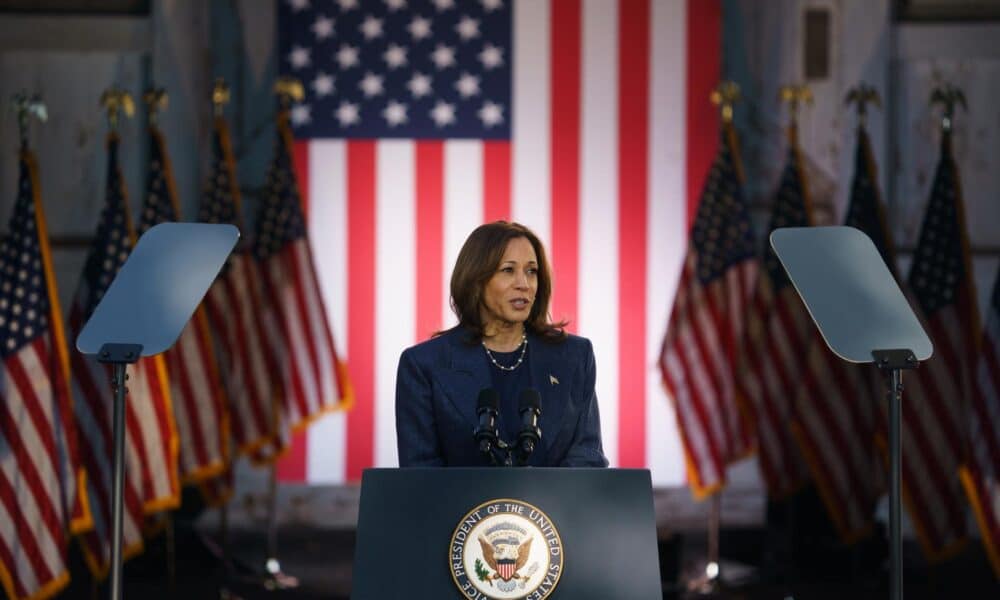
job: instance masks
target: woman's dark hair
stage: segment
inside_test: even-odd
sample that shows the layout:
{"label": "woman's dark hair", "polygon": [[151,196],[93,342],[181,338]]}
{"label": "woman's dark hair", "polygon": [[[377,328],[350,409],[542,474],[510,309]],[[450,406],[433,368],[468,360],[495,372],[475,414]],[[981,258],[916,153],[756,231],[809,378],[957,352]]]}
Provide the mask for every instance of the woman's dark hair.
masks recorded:
{"label": "woman's dark hair", "polygon": [[509,242],[513,239],[524,238],[531,243],[538,261],[538,283],[534,302],[525,324],[525,329],[551,341],[562,340],[566,335],[564,329],[566,322],[551,323],[549,319],[549,307],[552,291],[551,273],[542,242],[532,231],[519,223],[498,221],[478,226],[469,236],[463,245],[457,258],[450,282],[451,306],[459,321],[459,325],[467,329],[478,341],[484,335],[484,325],[480,313],[483,293],[486,285],[496,272]]}

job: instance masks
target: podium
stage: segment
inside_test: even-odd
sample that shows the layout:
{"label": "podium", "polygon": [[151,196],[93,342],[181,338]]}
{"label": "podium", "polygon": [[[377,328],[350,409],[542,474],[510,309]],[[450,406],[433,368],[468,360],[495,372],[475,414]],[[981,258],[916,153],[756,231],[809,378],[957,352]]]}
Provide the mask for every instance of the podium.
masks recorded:
{"label": "podium", "polygon": [[351,598],[462,598],[501,599],[514,598],[589,599],[626,598],[637,600],[662,598],[650,475],[648,470],[623,469],[501,468],[410,468],[402,469],[367,469],[363,473]]}

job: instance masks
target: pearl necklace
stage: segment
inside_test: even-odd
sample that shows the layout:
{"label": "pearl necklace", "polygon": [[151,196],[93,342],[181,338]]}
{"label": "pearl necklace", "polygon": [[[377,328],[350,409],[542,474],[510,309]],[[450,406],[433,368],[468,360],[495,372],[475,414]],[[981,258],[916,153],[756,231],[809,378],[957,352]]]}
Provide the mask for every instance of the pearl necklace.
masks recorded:
{"label": "pearl necklace", "polygon": [[503,371],[513,371],[522,364],[527,350],[527,341],[526,334],[522,334],[522,340],[519,346],[522,348],[520,355],[516,362],[511,366],[506,366],[499,364],[489,349],[486,345],[485,340],[481,342],[492,364]]}

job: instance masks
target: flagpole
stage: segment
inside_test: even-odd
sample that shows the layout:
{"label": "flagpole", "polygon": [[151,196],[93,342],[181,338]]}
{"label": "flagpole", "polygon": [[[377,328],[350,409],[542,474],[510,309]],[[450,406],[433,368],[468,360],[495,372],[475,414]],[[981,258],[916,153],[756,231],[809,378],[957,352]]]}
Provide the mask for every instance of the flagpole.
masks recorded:
{"label": "flagpole", "polygon": [[175,527],[174,519],[172,514],[168,513],[166,516],[166,549],[168,584],[168,590],[172,596],[176,590],[176,550]]}
{"label": "flagpole", "polygon": [[[286,589],[298,587],[298,579],[282,572],[277,551],[277,503],[278,485],[276,460],[272,460],[269,469],[269,494],[267,544],[267,558],[265,566],[269,577],[265,582],[265,586],[269,589]],[[299,80],[289,77],[281,77],[275,82],[274,90],[278,103],[278,122],[283,116],[288,111],[293,101],[301,101],[304,96],[304,88]],[[274,424],[273,431],[278,433],[279,421],[279,416],[276,410],[272,415]],[[277,135],[281,135],[280,124]]]}
{"label": "flagpole", "polygon": [[268,468],[269,473],[268,478],[268,498],[267,535],[266,547],[267,551],[266,565],[266,570],[271,577],[275,578],[281,574],[281,570],[280,563],[278,559],[277,538],[277,475],[276,460],[273,460]]}
{"label": "flagpole", "polygon": [[[175,522],[171,513],[165,513],[165,532],[167,583],[168,590],[172,595],[176,589],[176,551]],[[163,88],[150,87],[142,96],[143,103],[146,105],[149,130],[150,134],[155,140],[155,136],[152,132],[157,125],[160,110],[165,109],[168,103],[168,94]]]}
{"label": "flagpole", "polygon": [[[114,391],[113,414],[113,473],[111,573],[110,592],[110,600],[118,600],[122,597],[121,584],[122,564],[123,504],[125,469],[124,459],[125,447],[125,400],[127,392],[126,385],[126,365],[137,361],[141,352],[141,346],[122,344],[106,344],[100,351],[98,362],[113,364],[113,374],[111,382]],[[110,130],[116,133],[121,112],[130,117],[135,110],[131,95],[124,91],[112,88],[104,92],[100,100],[102,107],[106,110]]]}
{"label": "flagpole", "polygon": [[709,513],[708,540],[708,559],[705,572],[708,587],[713,590],[717,590],[722,580],[721,565],[719,553],[719,542],[721,519],[721,492],[712,495]]}
{"label": "flagpole", "polygon": [[[721,489],[714,491],[709,500],[709,508],[707,518],[707,554],[703,571],[686,584],[688,591],[698,595],[712,596],[720,591],[722,580],[720,552],[721,508]],[[736,83],[729,81],[722,81],[713,90],[710,95],[710,101],[719,108],[722,128],[732,128],[734,104],[740,99],[740,88]]]}

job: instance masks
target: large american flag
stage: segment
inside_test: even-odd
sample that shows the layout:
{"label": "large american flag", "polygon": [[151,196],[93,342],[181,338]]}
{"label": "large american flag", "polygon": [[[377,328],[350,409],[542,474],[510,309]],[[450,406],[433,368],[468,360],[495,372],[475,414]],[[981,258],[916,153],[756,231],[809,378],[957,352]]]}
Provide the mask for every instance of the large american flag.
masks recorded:
{"label": "large american flag", "polygon": [[748,207],[742,192],[742,167],[739,160],[735,130],[731,124],[725,126],[717,157],[706,180],[691,234],[689,248],[660,358],[664,381],[674,400],[674,406],[687,460],[689,483],[696,498],[700,498],[720,490],[726,481],[726,469],[729,464],[747,455],[753,447],[749,428],[737,404],[736,391],[737,353],[742,336],[746,311],[757,277],[758,263]]}
{"label": "large american flag", "polygon": [[479,224],[503,218],[521,222],[536,231],[549,249],[555,275],[554,319],[571,318],[571,329],[595,341],[604,448],[614,466],[650,466],[656,484],[684,482],[683,452],[656,364],[699,190],[716,150],[718,116],[707,99],[719,76],[721,8],[718,0],[484,0],[480,1],[422,0],[384,2],[283,0],[279,4],[281,73],[302,79],[307,98],[292,109],[295,155],[320,282],[338,347],[349,367],[356,400],[353,410],[318,421],[294,445],[279,470],[284,479],[333,482],[359,479],[363,467],[397,465],[394,417],[395,374],[400,351],[455,322],[447,304],[450,271],[464,238]]}
{"label": "large american flag", "polygon": [[[835,528],[844,542],[851,543],[870,533],[874,520],[875,505],[884,491],[885,477],[881,454],[876,445],[876,432],[886,388],[875,366],[849,364],[830,352],[818,329],[813,327],[804,380],[794,399],[793,429]],[[877,187],[877,175],[868,134],[863,127],[859,127],[851,192],[844,223],[866,233],[873,241],[890,270],[895,273],[895,255]]]}
{"label": "large american flag", "polygon": [[260,319],[263,303],[258,265],[251,251],[243,224],[239,189],[228,128],[222,116],[215,118],[213,136],[212,169],[201,199],[198,218],[200,222],[233,224],[240,228],[244,235],[241,245],[230,256],[225,267],[210,288],[204,301],[214,338],[229,402],[230,425],[234,446],[240,453],[253,457],[274,455],[279,441],[277,417],[280,405],[280,376],[269,339]]}
{"label": "large american flag", "polygon": [[957,549],[967,533],[964,498],[959,479],[959,469],[964,459],[968,441],[968,409],[972,396],[975,348],[980,335],[976,295],[973,286],[963,204],[957,167],[952,154],[950,133],[944,132],[941,143],[941,153],[907,283],[934,346],[934,354],[907,381],[906,374],[902,420],[902,479],[908,510],[925,553],[932,560],[948,557]]}
{"label": "large american flag", "polygon": [[78,459],[69,390],[69,364],[40,195],[35,158],[28,150],[21,150],[18,191],[8,230],[0,246],[0,469],[0,581],[8,599],[47,598],[58,593],[70,580],[66,552],[70,532],[76,532],[87,526],[90,518],[82,499],[84,478]]}
{"label": "large american flag", "polygon": [[305,219],[292,165],[292,140],[287,111],[282,110],[278,115],[275,155],[268,173],[257,216],[254,255],[259,262],[264,298],[262,320],[272,328],[269,342],[282,383],[281,428],[300,429],[326,412],[348,407],[352,399],[345,365],[338,359],[308,240]]}
{"label": "large american flag", "polygon": [[991,298],[977,366],[974,392],[970,417],[970,453],[966,464],[961,471],[962,480],[975,512],[980,528],[983,544],[996,574],[1000,579],[1000,271],[998,271]]}
{"label": "large american flag", "polygon": [[[169,375],[170,393],[180,445],[178,469],[182,482],[196,482],[220,473],[228,460],[228,424],[224,394],[204,308],[199,307],[181,333],[174,345],[164,353]],[[150,132],[149,162],[146,196],[140,217],[138,232],[140,236],[159,223],[180,221],[180,215],[170,162],[163,136],[159,129],[152,125]]]}
{"label": "large american flag", "polygon": [[[807,470],[792,433],[793,402],[806,366],[805,360],[814,325],[782,265],[765,237],[762,267],[750,306],[740,359],[738,390],[754,422],[761,471],[769,492],[773,497],[781,497],[795,491],[806,480]],[[768,232],[781,227],[803,227],[813,224],[797,139],[796,125],[790,129],[787,159],[773,205]]]}
{"label": "large american flag", "polygon": [[[130,558],[143,548],[141,530],[144,515],[179,505],[179,490],[177,470],[178,444],[170,402],[169,385],[163,356],[145,357],[128,368],[128,395],[126,399],[126,469],[124,490],[123,555]],[[95,576],[104,578],[109,568],[111,545],[112,460],[112,417],[113,393],[109,368],[92,357],[73,351],[71,359],[74,406],[81,457],[87,473],[87,496],[93,519],[93,529],[81,535],[81,544],[85,559]],[[69,316],[70,339],[76,339],[133,247],[134,230],[129,215],[127,197],[118,161],[119,137],[112,132],[107,140],[108,160],[105,203],[73,300]]]}

